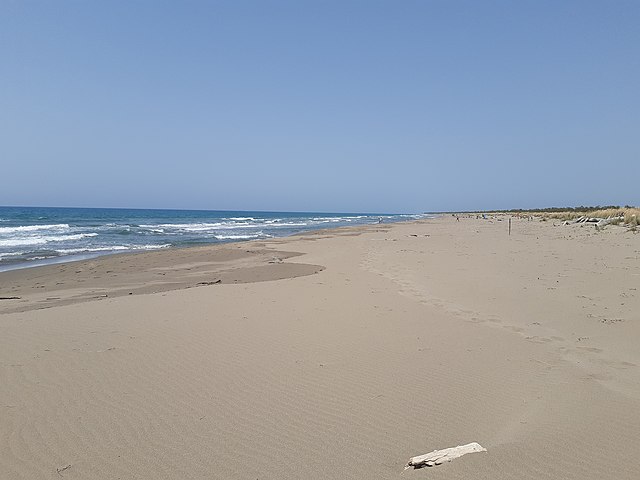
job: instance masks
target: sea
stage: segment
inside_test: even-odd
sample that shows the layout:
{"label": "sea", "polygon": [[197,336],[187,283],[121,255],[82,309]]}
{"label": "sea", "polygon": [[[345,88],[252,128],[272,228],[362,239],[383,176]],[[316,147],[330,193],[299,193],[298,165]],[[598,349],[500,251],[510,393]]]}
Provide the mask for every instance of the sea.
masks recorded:
{"label": "sea", "polygon": [[395,222],[428,217],[428,214],[326,213],[178,210],[88,208],[17,207],[0,207],[0,271],[85,259],[107,254],[174,248],[290,236],[299,233],[325,228]]}

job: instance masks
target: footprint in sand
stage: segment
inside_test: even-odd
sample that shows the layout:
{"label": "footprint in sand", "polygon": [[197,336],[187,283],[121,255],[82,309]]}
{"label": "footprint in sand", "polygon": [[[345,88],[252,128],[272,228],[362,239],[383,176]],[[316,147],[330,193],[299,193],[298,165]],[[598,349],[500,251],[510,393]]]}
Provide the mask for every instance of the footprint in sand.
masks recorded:
{"label": "footprint in sand", "polygon": [[579,346],[575,348],[582,350],[580,351],[585,351],[591,353],[601,353],[603,350],[599,348],[593,347],[581,346]]}
{"label": "footprint in sand", "polygon": [[624,319],[618,318],[612,318],[610,319],[606,318],[602,318],[604,319],[600,320],[601,323],[609,325],[618,323],[623,322],[624,322]]}
{"label": "footprint in sand", "polygon": [[524,328],[521,328],[521,327],[506,325],[508,326],[503,326],[503,328],[513,331],[517,333],[521,333],[524,332]]}
{"label": "footprint in sand", "polygon": [[547,343],[552,341],[551,339],[546,337],[532,336],[528,336],[524,338],[533,343],[544,344],[542,343]]}

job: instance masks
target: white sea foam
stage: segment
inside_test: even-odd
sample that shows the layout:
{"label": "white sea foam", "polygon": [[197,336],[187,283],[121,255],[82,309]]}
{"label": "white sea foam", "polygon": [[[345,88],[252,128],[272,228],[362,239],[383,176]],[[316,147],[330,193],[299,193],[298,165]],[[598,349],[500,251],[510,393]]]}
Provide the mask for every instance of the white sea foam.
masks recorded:
{"label": "white sea foam", "polygon": [[209,229],[218,227],[224,224],[217,221],[217,223],[199,223],[177,224],[141,224],[140,227],[150,229],[178,229],[182,230],[191,229]]}
{"label": "white sea foam", "polygon": [[0,260],[6,257],[17,256],[21,255],[25,252],[7,252],[5,253],[0,253]]}
{"label": "white sea foam", "polygon": [[56,252],[64,255],[68,255],[82,253],[100,252],[119,251],[149,250],[161,249],[170,247],[170,244],[164,244],[160,245],[118,245],[98,247],[75,248],[69,249],[57,249]]}
{"label": "white sea foam", "polygon": [[232,240],[244,240],[262,238],[269,238],[272,236],[259,232],[261,233],[250,235],[214,235],[215,238],[219,240],[223,240],[227,239]]}
{"label": "white sea foam", "polygon": [[347,216],[343,217],[315,217],[311,220],[316,221],[324,223],[328,223],[347,222],[351,222],[358,219],[367,218],[366,216]]}
{"label": "white sea foam", "polygon": [[59,231],[61,230],[65,231],[70,228],[68,224],[53,224],[49,225],[32,225],[28,226],[6,227],[0,227],[0,235],[3,235],[17,233],[30,232],[46,230],[55,230]]}
{"label": "white sea foam", "polygon": [[171,244],[154,245],[150,244],[148,245],[135,245],[131,246],[132,251],[133,250],[153,250],[158,249],[167,248],[171,246]]}
{"label": "white sea foam", "polygon": [[261,228],[262,226],[261,224],[243,223],[222,223],[218,226],[213,228],[201,227],[196,226],[196,227],[185,228],[184,230],[187,232],[212,231],[219,230],[235,229],[252,228]]}
{"label": "white sea foam", "polygon": [[299,223],[301,222],[278,222],[270,225],[272,227],[282,227],[303,226],[307,226],[310,224],[306,222]]}
{"label": "white sea foam", "polygon": [[4,239],[0,240],[0,247],[7,247],[40,245],[45,244],[50,242],[71,241],[83,239],[83,238],[94,237],[98,235],[97,233],[88,233],[84,234],[61,235],[55,236],[43,236],[21,237],[16,237],[8,239]]}
{"label": "white sea foam", "polygon": [[92,252],[115,251],[120,251],[129,250],[132,248],[127,246],[113,245],[115,246],[103,247],[89,247],[83,248],[61,249],[56,249],[55,251],[60,254],[66,255],[71,254],[83,253]]}
{"label": "white sea foam", "polygon": [[218,230],[249,228],[260,228],[263,226],[259,223],[239,222],[217,222],[215,223],[200,223],[178,224],[152,224],[140,225],[140,227],[154,231],[161,229],[165,231],[177,231],[189,233],[210,232],[214,232]]}

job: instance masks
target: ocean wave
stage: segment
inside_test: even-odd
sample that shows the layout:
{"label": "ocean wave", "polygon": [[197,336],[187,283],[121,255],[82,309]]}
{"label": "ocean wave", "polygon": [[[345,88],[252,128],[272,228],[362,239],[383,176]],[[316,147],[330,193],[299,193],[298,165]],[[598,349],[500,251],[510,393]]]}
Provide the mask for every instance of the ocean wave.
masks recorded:
{"label": "ocean wave", "polygon": [[361,219],[365,218],[369,218],[369,216],[360,215],[358,216],[351,216],[329,217],[315,217],[311,220],[319,222],[326,223],[332,222],[330,223],[345,222],[350,222]]}
{"label": "ocean wave", "polygon": [[160,245],[138,245],[131,248],[134,250],[152,250],[166,248],[173,246],[170,244],[162,244]]}
{"label": "ocean wave", "polygon": [[153,250],[171,247],[170,243],[160,245],[119,245],[96,247],[75,248],[67,249],[57,249],[56,252],[63,255],[68,255],[82,253],[102,252],[117,251]]}
{"label": "ocean wave", "polygon": [[272,236],[261,232],[257,234],[243,235],[214,235],[215,238],[219,240],[244,240],[262,238],[271,238]]}
{"label": "ocean wave", "polygon": [[270,223],[269,227],[285,227],[300,226],[302,227],[307,226],[310,224],[307,222],[276,222],[271,224]]}
{"label": "ocean wave", "polygon": [[181,229],[185,232],[195,233],[200,232],[209,232],[219,230],[235,229],[248,228],[261,228],[261,225],[248,223],[221,223],[215,226],[200,225],[196,225],[188,227]]}
{"label": "ocean wave", "polygon": [[50,225],[32,225],[28,226],[6,227],[0,227],[0,235],[7,234],[18,233],[31,232],[45,230],[69,230],[70,226],[67,224],[52,224]]}
{"label": "ocean wave", "polygon": [[24,252],[6,252],[4,253],[0,253],[0,260],[4,259],[3,258],[15,256],[19,256],[24,254]]}
{"label": "ocean wave", "polygon": [[0,240],[0,247],[14,247],[19,246],[40,245],[52,242],[70,241],[79,240],[85,238],[94,237],[98,235],[97,233],[87,233],[85,234],[75,234],[69,235],[47,236],[20,237]]}
{"label": "ocean wave", "polygon": [[116,251],[125,250],[130,250],[130,247],[125,246],[113,245],[115,246],[101,247],[88,247],[82,248],[60,249],[56,249],[55,251],[60,254],[65,255],[81,253],[96,252]]}
{"label": "ocean wave", "polygon": [[189,229],[206,229],[215,228],[224,224],[216,221],[216,223],[198,223],[176,224],[143,224],[139,225],[140,228],[153,229],[182,229],[180,230]]}
{"label": "ocean wave", "polygon": [[152,224],[140,225],[139,227],[152,231],[163,230],[163,233],[169,233],[166,231],[177,231],[189,233],[214,232],[218,230],[249,228],[262,228],[263,224],[258,223],[238,222],[218,222],[214,223],[199,223],[177,224]]}

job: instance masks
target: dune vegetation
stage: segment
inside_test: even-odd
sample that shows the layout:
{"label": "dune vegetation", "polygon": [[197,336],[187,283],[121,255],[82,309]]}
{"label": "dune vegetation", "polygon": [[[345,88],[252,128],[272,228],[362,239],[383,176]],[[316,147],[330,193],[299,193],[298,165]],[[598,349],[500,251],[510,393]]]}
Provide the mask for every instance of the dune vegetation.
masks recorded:
{"label": "dune vegetation", "polygon": [[541,209],[525,210],[523,209],[499,211],[494,213],[508,213],[523,216],[532,216],[539,217],[545,220],[553,219],[565,221],[576,221],[580,219],[592,219],[609,220],[606,224],[619,225],[633,228],[637,227],[640,222],[640,207],[627,206],[622,207],[618,206],[574,207],[554,207]]}

